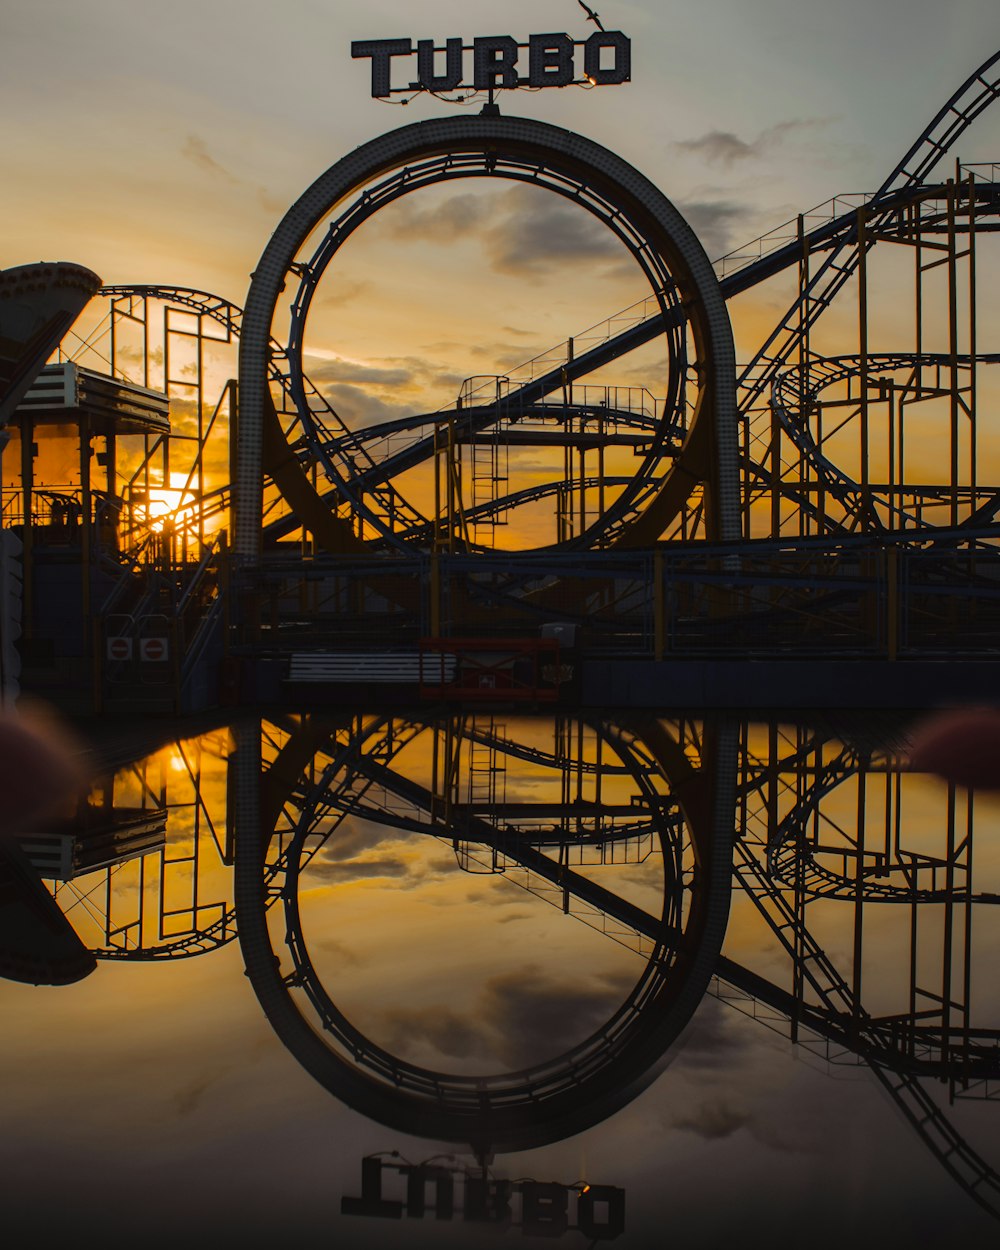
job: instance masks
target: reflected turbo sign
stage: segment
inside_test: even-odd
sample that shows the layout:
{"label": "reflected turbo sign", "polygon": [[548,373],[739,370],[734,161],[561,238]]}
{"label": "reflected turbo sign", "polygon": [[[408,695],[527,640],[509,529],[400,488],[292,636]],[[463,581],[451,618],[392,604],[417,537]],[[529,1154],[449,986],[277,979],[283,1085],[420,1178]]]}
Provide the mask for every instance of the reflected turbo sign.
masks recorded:
{"label": "reflected turbo sign", "polygon": [[424,1219],[428,1214],[437,1220],[452,1221],[457,1212],[465,1222],[491,1225],[499,1231],[519,1226],[524,1236],[557,1237],[575,1231],[590,1240],[615,1240],[625,1229],[625,1190],[613,1186],[581,1184],[573,1186],[527,1179],[508,1181],[471,1174],[459,1168],[430,1164],[408,1164],[397,1160],[368,1155],[362,1162],[362,1196],[341,1198],[341,1214],[393,1219]]}

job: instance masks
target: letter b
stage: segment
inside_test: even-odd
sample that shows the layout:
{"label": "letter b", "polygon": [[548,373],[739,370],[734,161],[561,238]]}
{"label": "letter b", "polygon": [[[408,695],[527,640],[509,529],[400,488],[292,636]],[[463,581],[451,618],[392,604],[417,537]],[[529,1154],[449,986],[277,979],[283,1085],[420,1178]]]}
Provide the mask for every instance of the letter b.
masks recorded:
{"label": "letter b", "polygon": [[529,36],[529,85],[533,87],[563,86],[570,85],[574,79],[574,44],[567,34],[556,34],[534,35]]}
{"label": "letter b", "polygon": [[515,67],[518,54],[518,43],[510,36],[481,37],[474,40],[474,86],[477,91],[490,90],[497,88],[514,88],[518,86],[519,78]]}
{"label": "letter b", "polygon": [[559,1184],[528,1181],[522,1184],[523,1222],[523,1233],[530,1236],[561,1237],[568,1229],[567,1203],[567,1191]]}

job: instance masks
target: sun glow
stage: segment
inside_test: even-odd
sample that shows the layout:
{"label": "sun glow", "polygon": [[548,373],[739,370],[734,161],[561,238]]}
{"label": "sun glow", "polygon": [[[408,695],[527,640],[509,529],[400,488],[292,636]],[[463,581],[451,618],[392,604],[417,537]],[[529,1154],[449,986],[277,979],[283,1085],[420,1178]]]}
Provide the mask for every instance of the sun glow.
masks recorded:
{"label": "sun glow", "polygon": [[170,487],[151,488],[148,495],[147,516],[150,528],[154,533],[162,533],[167,525],[176,519],[179,514],[196,502],[197,495],[188,488],[188,474],[181,472],[170,472],[169,477]]}

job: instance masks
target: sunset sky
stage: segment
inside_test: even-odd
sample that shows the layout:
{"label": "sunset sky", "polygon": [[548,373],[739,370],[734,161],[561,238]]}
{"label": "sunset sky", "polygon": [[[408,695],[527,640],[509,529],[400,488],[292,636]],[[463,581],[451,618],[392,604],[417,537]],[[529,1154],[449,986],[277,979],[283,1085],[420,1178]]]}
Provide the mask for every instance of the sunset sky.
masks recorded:
{"label": "sunset sky", "polygon": [[[350,59],[351,40],[564,31],[583,38],[592,30],[575,0],[507,4],[232,0],[0,0],[0,268],[55,258],[88,265],[107,282],[188,285],[244,303],[250,275],[281,216],[319,174],[358,145],[396,126],[457,111],[426,96],[400,108],[371,99],[368,63]],[[429,1157],[438,1145],[372,1124],[327,1096],[287,1052],[261,1015],[235,944],[198,959],[147,966],[102,964],[90,981],[58,991],[0,982],[0,1201],[17,1244],[30,1244],[44,1209],[49,1233],[94,1244],[192,1245],[237,1228],[244,1246],[300,1245],[321,1229],[331,1245],[462,1246],[463,1228],[398,1223],[390,1243],[379,1221],[340,1221],[339,1198],[358,1189],[362,1154],[389,1148]],[[633,37],[632,84],[501,97],[501,109],[578,130],[633,163],[679,206],[713,258],[840,192],[873,191],[956,87],[1000,45],[997,0],[597,0],[602,22]],[[810,1246],[873,1242],[946,1245],[957,1220],[969,1245],[995,1235],[865,1073],[820,1070],[756,1023],[706,1001],[668,1073],[643,1098],[589,1135],[499,1162],[505,1175],[629,1185],[633,1230],[673,1230],[679,1245],[709,1249],[753,1229],[781,1248],[807,1229]],[[351,240],[328,276],[309,343],[312,375],[351,422],[377,420],[447,404],[468,375],[500,372],[646,294],[640,276],[586,219],[523,189],[469,185],[399,202]],[[523,1044],[564,1008],[561,1024],[590,1029],[619,1001],[635,961],[553,909],[529,908],[509,883],[466,878],[442,850],[369,823],[316,870],[305,910],[319,949],[354,1011],[420,1060],[449,1060],[431,1024],[452,1007],[490,1060],[523,1061]],[[943,784],[910,777],[910,849],[940,848],[947,798]],[[735,905],[726,950],[767,974],[781,963],[746,898]],[[743,359],[788,304],[781,284],[732,308]],[[962,140],[964,162],[1000,160],[1000,103]],[[996,1165],[997,1106],[959,1106],[962,1128]],[[983,801],[978,865],[992,890],[1000,879],[996,804]],[[900,960],[907,909],[882,909],[870,930]],[[657,386],[659,356],[655,349],[616,368],[621,381]],[[224,749],[206,763],[206,795],[218,817],[226,794]],[[840,914],[826,929],[837,957],[849,964],[852,937]],[[858,800],[849,783],[827,809],[847,829]],[[902,324],[891,282],[877,313],[883,330]],[[172,849],[187,852],[191,808],[172,817]],[[512,1003],[533,1028],[516,1035],[499,1010]],[[216,864],[206,893],[227,896],[231,875]],[[996,1023],[996,983],[985,976],[981,1004]],[[174,801],[191,801],[178,765]],[[832,318],[829,342],[850,328]]]}
{"label": "sunset sky", "polygon": [[[540,33],[561,30],[583,39],[595,29],[574,0],[545,0],[494,7],[385,0],[365,6],[295,0],[279,8],[252,0],[181,0],[167,7],[117,0],[6,0],[0,21],[5,57],[0,99],[5,159],[0,266],[44,258],[79,261],[110,282],[189,285],[243,304],[251,271],[285,211],[318,175],[353,148],[395,126],[464,111],[424,95],[402,108],[371,99],[369,61],[350,58],[352,40]],[[957,86],[996,48],[1000,34],[994,0],[963,0],[947,6],[916,1],[710,0],[696,6],[641,0],[607,1],[600,19],[633,38],[633,73],[630,85],[502,94],[501,110],[566,126],[608,146],[651,178],[683,211],[712,260],[839,193],[873,191]],[[406,197],[372,219],[344,246],[320,285],[306,340],[309,373],[350,426],[450,405],[465,377],[503,373],[648,294],[643,277],[615,239],[580,210],[538,190],[478,179]],[[778,280],[731,302],[739,360],[747,360],[788,306],[792,288]],[[872,318],[872,350],[899,349],[912,279],[888,276]],[[606,369],[597,381],[646,386],[655,397],[665,393],[663,352],[658,343]],[[1000,153],[1000,108],[979,120],[945,163],[992,160]],[[836,306],[824,320],[819,351],[857,351],[849,316]],[[930,479],[947,457],[931,432],[911,444],[916,476]],[[551,476],[557,456],[522,451],[510,486]],[[430,486],[419,477],[403,490],[425,499]],[[1000,471],[1000,453],[983,448],[983,464]],[[982,292],[1000,276],[983,260]],[[394,62],[395,82],[405,81],[410,62]],[[608,474],[633,471],[609,461]],[[1000,327],[982,314],[980,330]],[[984,378],[982,397],[998,393]]]}
{"label": "sunset sky", "polygon": [[[73,256],[115,282],[160,280],[201,285],[241,302],[249,273],[279,215],[318,173],[358,144],[393,126],[455,111],[431,98],[393,109],[370,98],[368,62],[350,60],[350,42],[357,39],[567,31],[580,38],[595,30],[573,0],[540,0],[501,6],[384,0],[364,6],[297,0],[279,7],[256,0],[178,0],[168,6],[125,0],[6,0],[0,20],[6,65],[0,90],[5,158],[2,256],[7,265],[54,254]],[[996,46],[998,25],[992,0],[961,0],[943,7],[920,0],[847,0],[835,6],[812,0],[708,0],[700,5],[607,0],[600,15],[605,25],[633,37],[633,83],[597,91],[555,90],[502,99],[502,109],[577,129],[631,160],[687,211],[712,255],[840,191],[873,189],[952,91]],[[985,118],[962,146],[962,159],[971,159],[983,131],[997,126]]]}
{"label": "sunset sky", "polygon": [[[0,264],[59,257],[87,264],[108,281],[189,284],[243,303],[250,272],[282,213],[320,172],[357,145],[396,125],[461,111],[430,98],[392,108],[369,97],[369,62],[350,59],[350,42],[359,39],[566,31],[581,38],[594,30],[574,0],[541,0],[496,7],[384,0],[365,6],[295,0],[279,7],[252,0],[180,0],[168,6],[119,0],[6,0],[0,20],[6,66],[0,88],[4,162]],[[600,15],[606,27],[623,29],[633,40],[633,83],[590,91],[573,88],[501,97],[501,109],[579,130],[636,164],[684,211],[713,258],[839,192],[873,190],[957,85],[995,48],[999,32],[993,0],[964,0],[945,6],[918,0],[848,0],[835,6],[814,0],[712,0],[696,5],[607,0]],[[548,196],[467,184],[442,216],[433,192],[382,215],[335,262],[318,349],[334,359],[338,400],[364,417],[387,415],[454,394],[456,379],[508,366],[614,312],[644,292],[642,281],[582,216],[574,225]],[[1000,118],[987,114],[960,145],[962,160],[991,159],[1000,151]],[[774,310],[766,305],[745,314],[744,346],[752,347]]]}

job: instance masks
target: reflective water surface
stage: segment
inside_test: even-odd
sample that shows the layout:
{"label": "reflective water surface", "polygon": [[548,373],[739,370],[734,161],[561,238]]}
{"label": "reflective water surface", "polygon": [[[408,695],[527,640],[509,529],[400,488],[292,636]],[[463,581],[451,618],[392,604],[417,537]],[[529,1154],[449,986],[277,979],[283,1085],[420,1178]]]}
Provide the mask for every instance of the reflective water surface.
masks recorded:
{"label": "reflective water surface", "polygon": [[78,811],[22,836],[19,845],[80,941],[30,893],[30,869],[12,859],[0,888],[4,1076],[1,1106],[4,1212],[13,1231],[133,1237],[154,1245],[235,1235],[251,1246],[285,1239],[351,1246],[491,1246],[502,1233],[523,1245],[710,1246],[752,1232],[778,1246],[877,1237],[923,1246],[995,1241],[1000,1210],[1000,1014],[1000,801],[905,769],[905,728],[883,715],[794,725],[666,718],[422,712],[248,719],[156,745],[120,735],[95,746],[95,780]]}

